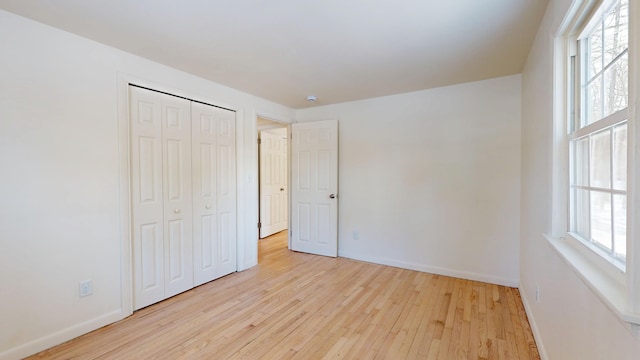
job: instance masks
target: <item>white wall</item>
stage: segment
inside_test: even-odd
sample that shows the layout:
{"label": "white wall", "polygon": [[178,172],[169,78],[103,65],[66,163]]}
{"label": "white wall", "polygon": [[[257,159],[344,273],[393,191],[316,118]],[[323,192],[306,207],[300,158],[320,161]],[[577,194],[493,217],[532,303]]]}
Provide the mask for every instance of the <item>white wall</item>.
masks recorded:
{"label": "white wall", "polygon": [[[14,15],[0,10],[0,166],[0,345],[0,358],[19,358],[126,316],[130,304],[122,303],[126,280],[121,284],[121,255],[128,250],[122,247],[126,224],[121,221],[123,206],[122,168],[126,168],[126,154],[121,154],[119,116],[122,106],[122,79],[137,79],[165,90],[238,109],[238,215],[239,265],[243,269],[257,264],[257,203],[256,114],[283,121],[291,121],[294,112],[287,108]],[[92,278],[94,295],[82,299],[78,298],[78,282]]]}
{"label": "white wall", "polygon": [[339,256],[408,268],[515,286],[518,282],[520,187],[520,75],[397,95],[295,111],[298,122],[331,119],[337,119],[339,124]]}
{"label": "white wall", "polygon": [[[524,70],[522,82],[522,149],[521,266],[520,272],[521,292],[542,353],[549,359],[614,359],[619,360],[640,358],[640,341],[634,339],[618,319],[583,282],[563,260],[549,246],[541,234],[550,232],[551,220],[552,121],[553,109],[552,99],[553,91],[553,38],[570,4],[571,0],[551,0]],[[535,302],[535,287],[540,287],[540,302]]]}

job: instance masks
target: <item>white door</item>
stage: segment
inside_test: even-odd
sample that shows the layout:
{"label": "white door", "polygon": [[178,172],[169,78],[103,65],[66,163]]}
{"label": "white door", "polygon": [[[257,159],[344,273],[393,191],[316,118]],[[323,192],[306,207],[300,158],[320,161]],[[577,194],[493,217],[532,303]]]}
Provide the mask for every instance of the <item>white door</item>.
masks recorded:
{"label": "white door", "polygon": [[136,310],[230,273],[236,271],[236,243],[235,112],[197,103],[184,99],[132,86],[130,90],[131,184],[133,242],[134,306]]}
{"label": "white door", "polygon": [[261,225],[260,230],[260,239],[286,229],[288,220],[287,157],[287,131],[286,128],[260,132],[260,221]]}
{"label": "white door", "polygon": [[159,94],[132,87],[130,87],[131,173],[132,179],[131,183],[134,279],[134,309],[138,309],[158,301],[164,298],[164,244],[162,170],[162,145],[161,102]]}
{"label": "white door", "polygon": [[236,239],[235,138],[235,112],[193,102],[192,109],[193,201],[194,282],[196,286],[236,271]]}
{"label": "white door", "polygon": [[292,124],[291,194],[292,198],[291,221],[290,225],[292,250],[327,256],[337,257],[338,164],[338,124],[336,120],[329,120],[315,122]]}
{"label": "white door", "polygon": [[191,134],[189,101],[143,89],[130,87],[132,199],[134,274],[134,308],[138,309],[179,293],[193,287],[193,260],[191,242],[192,217],[191,200]]}
{"label": "white door", "polygon": [[162,180],[164,204],[163,220],[164,226],[164,255],[165,287],[164,298],[170,297],[187,290],[193,288],[192,213],[192,198],[191,175],[192,171],[191,154],[191,128],[190,101],[177,97],[161,94],[162,102],[163,176]]}

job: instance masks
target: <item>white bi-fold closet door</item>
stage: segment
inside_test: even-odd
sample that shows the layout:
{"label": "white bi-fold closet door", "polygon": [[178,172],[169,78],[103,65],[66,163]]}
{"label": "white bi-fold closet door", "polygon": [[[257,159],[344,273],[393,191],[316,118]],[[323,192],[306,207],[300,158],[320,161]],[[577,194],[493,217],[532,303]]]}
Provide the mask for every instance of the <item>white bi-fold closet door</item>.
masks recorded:
{"label": "white bi-fold closet door", "polygon": [[131,180],[134,292],[134,309],[139,309],[235,271],[236,267],[236,246],[235,131],[235,112],[134,86],[130,86]]}

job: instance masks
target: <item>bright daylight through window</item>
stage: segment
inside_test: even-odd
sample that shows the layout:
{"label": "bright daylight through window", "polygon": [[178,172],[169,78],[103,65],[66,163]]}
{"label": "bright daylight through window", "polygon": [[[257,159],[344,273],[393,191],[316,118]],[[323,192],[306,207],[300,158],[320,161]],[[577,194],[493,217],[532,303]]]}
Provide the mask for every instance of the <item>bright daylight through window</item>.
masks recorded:
{"label": "bright daylight through window", "polygon": [[569,126],[570,176],[570,233],[587,244],[603,256],[622,268],[626,260],[627,228],[627,147],[629,12],[629,0],[604,1],[576,40],[575,52],[570,61],[571,90],[569,95],[571,106]]}

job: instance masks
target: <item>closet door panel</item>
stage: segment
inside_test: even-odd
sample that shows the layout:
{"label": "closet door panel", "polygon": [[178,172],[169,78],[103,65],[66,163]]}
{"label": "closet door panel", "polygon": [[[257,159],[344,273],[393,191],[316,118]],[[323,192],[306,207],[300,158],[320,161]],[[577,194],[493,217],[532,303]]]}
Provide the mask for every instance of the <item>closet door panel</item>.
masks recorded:
{"label": "closet door panel", "polygon": [[217,136],[218,158],[217,170],[218,174],[218,194],[219,250],[219,276],[224,276],[237,270],[236,255],[236,169],[235,138],[235,113],[233,112],[221,109],[215,109],[218,121],[218,132]]}
{"label": "closet door panel", "polygon": [[133,281],[134,289],[134,309],[138,309],[164,299],[164,238],[163,215],[162,166],[162,142],[161,101],[157,93],[139,88],[130,87],[130,115],[131,183],[134,277]]}
{"label": "closet door panel", "polygon": [[163,265],[162,261],[163,254],[162,233],[161,224],[157,222],[142,224],[138,227],[139,245],[140,249],[139,254],[140,258],[141,278],[139,282],[141,291],[151,299],[159,298],[163,295],[156,294],[156,290],[160,290],[164,288],[163,279]]}
{"label": "closet door panel", "polygon": [[197,103],[192,103],[192,140],[194,164],[200,164],[193,167],[194,187],[193,191],[194,225],[194,277],[196,286],[236,271],[236,236],[235,205],[236,198],[235,175],[235,113],[233,112]]}
{"label": "closet door panel", "polygon": [[190,101],[172,96],[161,94],[162,102],[163,176],[164,211],[163,210],[165,240],[164,245],[165,287],[165,298],[170,297],[193,287],[192,207],[191,168],[191,128]]}
{"label": "closet door panel", "polygon": [[218,241],[217,194],[218,181],[217,176],[217,122],[211,107],[197,103],[192,103],[191,109],[192,122],[193,186],[193,212],[194,218],[193,225],[194,237],[194,282],[196,286],[212,280],[216,278],[218,265],[217,256]]}

